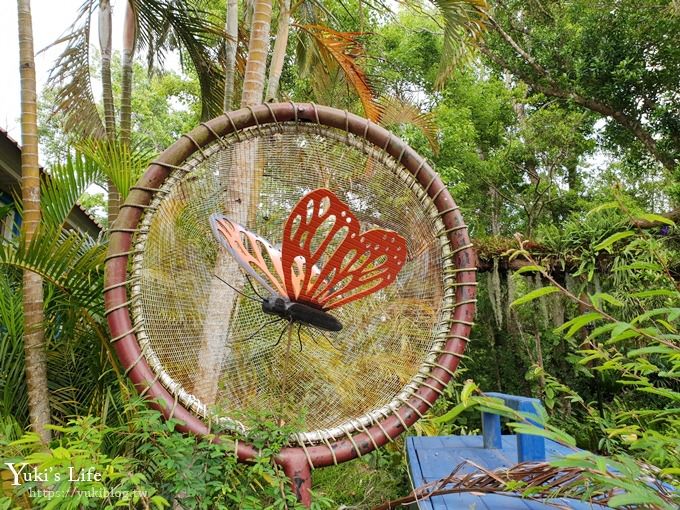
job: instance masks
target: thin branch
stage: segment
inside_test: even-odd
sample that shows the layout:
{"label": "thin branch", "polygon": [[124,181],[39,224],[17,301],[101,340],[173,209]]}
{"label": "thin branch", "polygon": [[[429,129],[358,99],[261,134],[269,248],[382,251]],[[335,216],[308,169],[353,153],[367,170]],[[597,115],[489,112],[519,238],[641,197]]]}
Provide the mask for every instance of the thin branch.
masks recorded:
{"label": "thin branch", "polygon": [[572,101],[578,105],[607,117],[611,117],[623,127],[634,135],[658,161],[669,171],[673,171],[677,163],[673,158],[659,151],[657,144],[652,136],[645,128],[640,121],[609,105],[598,100],[586,97],[574,92],[563,89],[550,75],[548,71],[544,68],[507,33],[502,28],[495,19],[489,17],[490,24],[496,31],[512,48],[546,83],[542,83],[538,80],[533,78],[526,72],[511,65],[493,53],[481,43],[478,49],[497,65],[506,70],[517,75],[521,79],[532,87],[536,91],[545,95]]}
{"label": "thin branch", "polygon": [[539,74],[550,79],[548,71],[544,68],[527,52],[508,34],[504,31],[497,21],[490,15],[488,19],[491,25],[499,34],[515,51],[519,55]]}

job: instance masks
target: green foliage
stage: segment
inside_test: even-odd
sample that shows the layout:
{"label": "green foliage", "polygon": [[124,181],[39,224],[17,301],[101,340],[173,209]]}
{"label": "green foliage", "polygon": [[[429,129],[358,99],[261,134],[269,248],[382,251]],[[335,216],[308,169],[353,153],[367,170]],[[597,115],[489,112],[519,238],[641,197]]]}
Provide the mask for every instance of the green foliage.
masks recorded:
{"label": "green foliage", "polygon": [[403,441],[398,440],[394,443],[386,446],[379,450],[356,460],[314,471],[313,478],[314,493],[324,493],[329,495],[333,500],[342,504],[341,508],[348,508],[365,509],[372,508],[387,500],[404,495],[408,492],[410,486],[408,481],[407,468],[403,455]]}
{"label": "green foliage", "polygon": [[[656,173],[653,169],[661,162],[677,183],[676,165],[679,148],[676,134],[678,127],[676,90],[678,86],[677,76],[680,69],[680,52],[668,34],[678,32],[680,17],[669,1],[661,0],[628,0],[617,2],[595,2],[587,1],[537,3],[526,0],[514,0],[497,5],[492,14],[506,35],[496,29],[486,40],[489,62],[510,71],[537,91],[579,105],[610,119],[605,124],[603,141],[606,146],[625,158],[623,168],[635,186],[635,179],[646,179]],[[507,37],[529,54],[529,58],[522,55],[508,42]]]}
{"label": "green foliage", "polygon": [[[155,69],[150,72],[136,61],[133,65],[133,80],[135,84],[132,97],[132,108],[133,136],[139,143],[150,147],[156,152],[160,152],[172,144],[183,134],[191,130],[200,122],[201,116],[200,89],[193,71],[188,69],[189,76],[181,76],[171,70]],[[121,79],[120,60],[115,57],[112,62],[114,86],[114,93],[118,93]]]}
{"label": "green foliage", "polygon": [[[569,340],[582,332],[582,344],[573,346],[570,362],[587,376],[609,379],[615,391],[614,398],[607,404],[608,412],[599,418],[595,410],[585,406],[589,417],[607,434],[607,450],[627,452],[661,468],[664,474],[675,473],[680,461],[677,438],[680,425],[677,403],[680,399],[677,382],[680,371],[680,354],[678,329],[680,310],[674,306],[680,298],[680,292],[669,265],[677,257],[673,249],[646,232],[640,230],[618,232],[601,241],[595,239],[590,250],[595,253],[603,252],[617,255],[611,263],[617,275],[610,283],[612,288],[595,293],[588,297],[576,295],[560,285],[542,268],[537,268],[552,286],[543,288],[561,290],[566,297],[582,306],[586,310],[555,329]],[[632,292],[626,289],[630,284],[630,289],[646,288],[650,290]],[[529,302],[530,294],[517,301]],[[647,261],[643,263],[639,259],[643,253]],[[559,390],[570,393],[565,385]]]}
{"label": "green foliage", "polygon": [[[673,3],[655,0],[607,2],[493,2],[492,16],[548,73],[544,76],[516,53],[489,23],[485,28],[485,61],[454,69],[446,65],[469,55],[460,43],[473,33],[456,32],[455,25],[483,21],[484,2],[435,2],[442,11],[435,15],[413,2],[393,13],[354,1],[294,4],[297,24],[325,24],[338,31],[355,33],[357,60],[378,97],[396,97],[389,127],[432,161],[460,205],[483,260],[492,262],[488,280],[481,272],[477,320],[461,373],[477,382],[454,382],[414,431],[423,434],[478,434],[480,409],[494,409],[514,421],[516,430],[534,430],[520,417],[477,393],[479,388],[541,397],[549,413],[547,436],[592,450],[592,456],[564,459],[565,466],[580,466],[596,472],[587,484],[604,491],[616,484],[627,491],[612,501],[618,504],[659,503],[638,477],[649,474],[638,462],[648,463],[654,476],[676,484],[680,470],[678,318],[678,227],[660,213],[677,206],[677,170],[660,169],[659,160],[678,156],[677,96],[680,56],[675,39],[679,18]],[[197,73],[190,69],[187,77],[134,63],[133,142],[131,148],[92,142],[80,143],[77,154],[57,117],[47,118],[56,94],[46,91],[41,119],[51,181],[43,186],[45,224],[30,251],[20,239],[0,241],[0,422],[3,449],[17,458],[30,458],[64,470],[71,461],[111,471],[108,485],[147,490],[144,500],[76,500],[84,508],[176,504],[191,508],[279,508],[294,505],[281,473],[270,461],[290,432],[269,416],[256,419],[254,440],[264,453],[251,467],[234,463],[233,444],[202,441],[176,433],[176,422],[163,423],[156,412],[125,404],[129,392],[108,343],[102,300],[104,243],[59,230],[76,199],[91,185],[111,177],[124,195],[151,157],[196,124],[202,112],[219,110],[221,83],[209,79],[217,57]],[[58,437],[47,454],[29,436],[10,446],[27,424],[19,270],[35,270],[45,278],[47,338],[51,402]],[[325,493],[344,505],[369,506],[407,491],[405,463],[398,444],[354,462],[315,472],[316,507],[330,505]],[[360,103],[337,64],[319,61],[302,30],[293,25],[281,86],[281,97],[361,111]],[[137,2],[148,7],[141,19],[149,50],[188,42],[192,32],[210,47],[182,57],[197,62],[217,53],[216,33],[199,29],[195,10],[177,40],[161,22],[179,24],[182,4],[154,18],[166,2]],[[658,155],[651,154],[620,116],[594,112],[575,100],[576,95],[604,103],[639,124],[656,141]],[[504,256],[517,230],[530,240],[514,258]],[[514,273],[508,266],[526,254],[535,258]],[[603,475],[602,465],[615,463],[623,477]],[[540,91],[550,84],[567,92],[560,99]],[[214,12],[224,14],[223,2],[199,2]],[[113,56],[114,89],[118,92],[119,60]],[[658,222],[658,227],[641,230],[636,221]],[[80,77],[88,66],[66,66]],[[0,497],[0,509],[15,504]]]}
{"label": "green foliage", "polygon": [[[173,505],[188,509],[259,509],[300,508],[283,472],[272,460],[283,445],[282,439],[290,434],[290,427],[278,427],[266,416],[250,417],[253,437],[245,438],[263,446],[259,456],[250,464],[238,463],[234,453],[235,443],[231,440],[212,441],[178,432],[176,420],[165,421],[159,412],[148,408],[142,400],[132,400],[125,409],[127,423],[116,426],[106,425],[96,418],[88,416],[71,420],[63,426],[52,426],[56,437],[48,449],[44,448],[36,434],[28,433],[13,441],[1,440],[3,466],[10,462],[18,475],[19,485],[13,485],[14,471],[4,470],[7,482],[3,486],[1,496],[15,504],[30,502],[33,508],[67,509],[72,508],[145,508],[162,509]],[[317,509],[330,508],[332,501],[316,490],[313,507]],[[24,479],[23,473],[32,473],[34,467],[42,479]]]}
{"label": "green foliage", "polygon": [[[577,468],[581,470],[580,478],[577,482],[573,480],[567,487],[560,487],[560,496],[588,500],[598,495],[612,494],[608,505],[615,508],[625,505],[642,505],[649,504],[658,509],[668,509],[675,508],[680,499],[677,494],[670,493],[668,486],[662,486],[662,480],[673,481],[668,470],[660,470],[635,460],[629,455],[621,454],[610,457],[604,457],[585,451],[573,453],[549,462],[553,466],[566,469]],[[515,433],[537,435],[569,447],[575,447],[575,439],[563,431],[561,426],[552,423],[546,413],[537,408],[537,413],[523,413],[506,406],[500,399],[489,397],[480,392],[478,386],[471,380],[465,383],[459,395],[460,404],[447,413],[437,418],[436,421],[444,422],[458,419],[460,414],[472,410],[500,415],[508,420],[507,426]],[[528,497],[529,492],[524,492],[520,484],[513,488]]]}

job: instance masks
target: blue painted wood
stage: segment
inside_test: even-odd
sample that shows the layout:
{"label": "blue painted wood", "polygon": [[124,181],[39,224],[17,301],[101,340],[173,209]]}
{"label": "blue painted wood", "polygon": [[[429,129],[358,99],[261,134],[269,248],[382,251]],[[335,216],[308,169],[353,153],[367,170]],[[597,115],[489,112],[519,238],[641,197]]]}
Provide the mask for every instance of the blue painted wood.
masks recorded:
{"label": "blue painted wood", "polygon": [[[406,442],[407,457],[412,478],[415,487],[436,481],[447,476],[459,465],[466,460],[488,469],[495,469],[512,466],[517,463],[517,443],[515,435],[502,435],[501,440],[502,448],[485,449],[483,436],[407,437]],[[422,510],[448,510],[472,508],[476,510],[552,510],[556,508],[539,501],[529,500],[511,496],[498,494],[488,495],[476,495],[465,493],[439,496],[420,502],[418,507]],[[575,450],[546,439],[545,444],[548,459],[557,458],[571,453]],[[575,500],[552,499],[575,510],[590,510],[603,507]],[[472,465],[464,465],[461,469],[461,473],[476,471]]]}
{"label": "blue painted wood", "polygon": [[486,412],[482,412],[482,426],[483,442],[484,448],[498,449],[502,448],[501,433],[501,423],[499,415]]}
{"label": "blue painted wood", "polygon": [[[541,436],[525,434],[517,434],[517,448],[518,462],[531,461],[542,461],[546,460],[545,447],[545,439]],[[502,399],[507,406],[528,416],[529,422],[541,428],[544,428],[539,422],[530,418],[531,415],[538,417],[542,409],[542,405],[539,399],[510,395],[499,393],[488,393],[485,395]],[[484,424],[484,415],[489,413],[482,413],[482,419]]]}

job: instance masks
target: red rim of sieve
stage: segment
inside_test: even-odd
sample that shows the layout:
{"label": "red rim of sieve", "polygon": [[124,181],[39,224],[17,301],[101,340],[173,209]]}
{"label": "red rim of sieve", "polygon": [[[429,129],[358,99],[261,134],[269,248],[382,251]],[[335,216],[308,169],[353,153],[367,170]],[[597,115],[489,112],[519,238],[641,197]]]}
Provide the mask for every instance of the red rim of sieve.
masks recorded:
{"label": "red rim of sieve", "polygon": [[[445,344],[427,378],[404,404],[392,413],[361,432],[324,444],[283,448],[277,459],[293,482],[293,488],[301,501],[309,505],[309,470],[343,462],[368,453],[392,440],[417,421],[434,403],[453,376],[467,344],[475,312],[476,280],[476,257],[461,214],[445,185],[424,159],[399,138],[369,120],[338,109],[307,103],[273,103],[246,108],[231,112],[201,124],[167,149],[153,162],[130,192],[110,231],[109,247],[105,260],[105,309],[114,347],[122,366],[138,391],[167,418],[174,418],[184,423],[177,429],[204,436],[210,432],[205,422],[185,408],[159,381],[144,357],[133,326],[128,288],[128,264],[133,251],[133,239],[145,210],[172,171],[205,146],[228,134],[272,123],[290,122],[313,123],[346,131],[364,139],[391,156],[409,172],[427,193],[446,229],[455,268],[455,299],[452,325]],[[238,460],[248,461],[258,454],[252,445],[236,442]]]}

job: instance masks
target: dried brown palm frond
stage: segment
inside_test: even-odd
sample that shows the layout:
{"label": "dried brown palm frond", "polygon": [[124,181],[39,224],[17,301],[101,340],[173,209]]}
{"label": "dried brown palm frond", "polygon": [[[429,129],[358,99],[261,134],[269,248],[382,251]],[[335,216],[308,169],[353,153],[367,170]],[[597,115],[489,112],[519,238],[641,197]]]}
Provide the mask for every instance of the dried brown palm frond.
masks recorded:
{"label": "dried brown palm frond", "polygon": [[422,112],[418,106],[408,101],[394,97],[382,97],[379,101],[378,106],[380,113],[379,123],[388,129],[392,129],[396,126],[407,124],[413,125],[421,130],[435,154],[439,153],[439,143],[437,139],[437,126],[434,115],[430,112]]}
{"label": "dried brown palm frond", "polygon": [[[399,508],[412,503],[425,500],[435,496],[460,493],[489,494],[501,494],[541,501],[542,503],[565,509],[571,508],[568,504],[555,498],[566,498],[589,501],[592,505],[600,505],[604,507],[622,496],[623,490],[597,490],[593,481],[593,477],[603,476],[603,473],[580,467],[556,467],[546,462],[525,462],[506,468],[490,470],[467,460],[462,462],[446,477],[418,487],[407,496],[381,504],[372,510],[387,510]],[[647,500],[644,507],[654,510],[672,507],[674,500],[666,487],[657,481],[653,484],[658,501]],[[639,505],[629,505],[621,501],[616,508],[639,508]],[[607,476],[616,479],[620,476],[614,473],[608,473]],[[467,467],[473,470],[462,472]],[[622,478],[622,486],[626,485]]]}
{"label": "dried brown palm frond", "polygon": [[339,66],[342,70],[348,83],[354,88],[358,95],[364,108],[365,116],[373,121],[378,121],[380,111],[376,102],[376,94],[359,62],[365,55],[364,49],[358,39],[363,34],[356,32],[339,32],[325,26],[313,24],[297,25],[312,37],[321,59],[329,71],[335,65]]}
{"label": "dried brown palm frond", "polygon": [[103,138],[105,134],[105,128],[101,117],[97,109],[92,87],[90,71],[90,44],[91,18],[97,6],[95,0],[86,0],[79,9],[76,19],[65,35],[54,42],[48,48],[64,44],[64,49],[57,59],[48,77],[48,85],[57,91],[54,112],[64,116],[64,129],[83,137]]}

